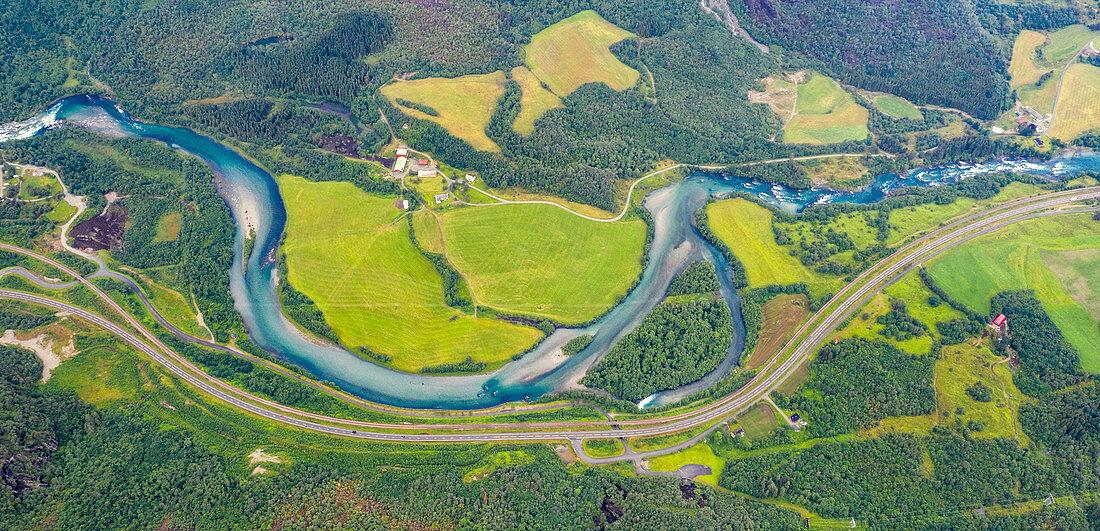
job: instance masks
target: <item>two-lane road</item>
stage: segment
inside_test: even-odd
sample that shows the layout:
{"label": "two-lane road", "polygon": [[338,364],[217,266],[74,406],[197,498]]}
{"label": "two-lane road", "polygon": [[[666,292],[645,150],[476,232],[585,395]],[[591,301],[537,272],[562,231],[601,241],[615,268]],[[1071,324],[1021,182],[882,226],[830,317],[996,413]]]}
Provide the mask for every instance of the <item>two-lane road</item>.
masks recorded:
{"label": "two-lane road", "polygon": [[[784,349],[787,354],[775,358],[746,386],[722,399],[696,410],[660,417],[614,421],[618,430],[608,422],[556,422],[546,423],[413,425],[352,421],[299,410],[256,396],[210,376],[170,349],[94,285],[70,269],[65,271],[106,300],[142,337],[103,317],[63,302],[39,295],[10,290],[0,290],[0,298],[13,299],[69,312],[111,332],[179,377],[218,399],[259,416],[291,426],[336,435],[390,441],[449,442],[521,441],[654,436],[678,432],[720,422],[750,407],[784,381],[848,315],[885,286],[923,261],[961,243],[1019,221],[1039,216],[1097,210],[1093,208],[1058,211],[1052,209],[1084,200],[1100,198],[1100,187],[1053,193],[1016,201],[975,214],[933,231],[880,262],[851,283],[802,328]],[[674,447],[644,454],[648,456],[675,451]],[[633,460],[638,455],[624,455],[610,460]],[[25,254],[34,254],[22,249],[1,246]]]}

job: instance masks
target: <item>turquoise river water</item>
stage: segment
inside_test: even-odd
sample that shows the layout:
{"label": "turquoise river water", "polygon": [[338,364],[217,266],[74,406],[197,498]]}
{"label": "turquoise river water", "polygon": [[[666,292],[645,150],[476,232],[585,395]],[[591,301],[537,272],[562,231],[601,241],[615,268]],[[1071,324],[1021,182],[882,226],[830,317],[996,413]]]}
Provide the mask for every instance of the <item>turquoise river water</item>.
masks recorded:
{"label": "turquoise river water", "polygon": [[[919,169],[904,175],[882,175],[860,192],[843,192],[821,188],[795,189],[768,183],[707,173],[693,174],[681,182],[650,193],[642,204],[653,214],[655,233],[648,264],[636,288],[598,321],[582,329],[559,329],[529,353],[492,373],[466,376],[432,376],[404,373],[374,364],[340,347],[304,336],[282,313],[276,290],[276,249],[286,222],[286,211],[275,180],[270,174],[219,142],[188,129],[149,124],[135,120],[110,100],[89,96],[74,96],[57,102],[41,114],[23,122],[0,125],[0,142],[30,137],[68,122],[108,135],[139,137],[154,140],[201,158],[217,173],[219,187],[236,219],[234,267],[228,272],[232,296],[253,342],[278,357],[301,366],[317,377],[365,399],[397,406],[420,408],[472,409],[536,397],[570,387],[624,335],[634,328],[663,298],[671,279],[695,259],[712,259],[720,272],[721,290],[734,315],[735,328],[728,354],[717,369],[698,382],[646,398],[642,405],[658,405],[672,402],[710,385],[727,375],[736,366],[743,347],[744,331],[738,295],[730,282],[728,267],[722,255],[700,237],[692,223],[694,212],[716,193],[748,192],[784,210],[795,212],[809,205],[840,202],[873,203],[887,196],[891,190],[909,186],[941,186],[981,173],[1013,171],[1056,179],[1085,170],[1100,171],[1100,154],[1088,152],[1041,162],[1011,159]],[[556,355],[562,345],[581,333],[595,336],[586,350],[567,358]],[[246,220],[253,221],[256,237],[252,254],[245,257]]]}

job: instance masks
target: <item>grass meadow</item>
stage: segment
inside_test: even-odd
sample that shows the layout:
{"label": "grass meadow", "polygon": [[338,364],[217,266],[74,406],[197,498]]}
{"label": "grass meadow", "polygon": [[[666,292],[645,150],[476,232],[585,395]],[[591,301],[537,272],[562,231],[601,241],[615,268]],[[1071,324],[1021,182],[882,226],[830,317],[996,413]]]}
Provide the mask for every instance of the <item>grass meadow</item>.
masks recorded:
{"label": "grass meadow", "polygon": [[1061,29],[1049,35],[1047,42],[1041,49],[1042,60],[1046,64],[1056,65],[1060,66],[1069,60],[1086,44],[1094,37],[1100,34],[1091,30],[1083,24],[1076,24]]}
{"label": "grass meadow", "polygon": [[745,430],[745,436],[753,439],[766,437],[772,433],[779,424],[776,411],[768,402],[762,400],[751,408],[738,416],[736,420],[739,425]]}
{"label": "grass meadow", "polygon": [[291,285],[314,300],[343,342],[352,347],[365,346],[393,357],[393,367],[412,372],[428,366],[461,361],[467,357],[489,363],[502,362],[529,347],[541,334],[536,330],[486,318],[477,319],[444,304],[442,279],[431,264],[416,250],[408,236],[408,225],[390,198],[374,197],[345,182],[310,183],[298,177],[284,176],[278,179],[288,214],[285,248]]}
{"label": "grass meadow", "polygon": [[585,322],[607,310],[630,288],[641,272],[640,260],[646,231],[644,222],[635,218],[613,223],[601,223],[587,220],[554,206],[538,204],[514,204],[452,209],[442,214],[447,247],[455,266],[466,275],[480,303],[504,311],[544,317],[567,323]]}
{"label": "grass meadow", "polygon": [[810,314],[807,301],[804,295],[779,295],[766,302],[762,307],[762,325],[758,341],[750,357],[742,362],[748,369],[758,369],[768,362],[794,334],[798,328]]}
{"label": "grass meadow", "polygon": [[787,249],[775,243],[772,228],[773,214],[765,208],[749,201],[738,198],[713,203],[706,208],[710,227],[716,236],[725,242],[744,265],[749,284],[754,287],[761,287],[773,284],[807,283],[815,293],[836,283],[832,280],[810,270],[796,258],[790,255]]}
{"label": "grass meadow", "polygon": [[1016,87],[1035,83],[1045,72],[1034,64],[1033,57],[1036,49],[1046,41],[1046,35],[1030,30],[1023,30],[1014,42],[1012,56],[1008,71],[1011,79],[1011,86]]}
{"label": "grass meadow", "polygon": [[1100,373],[1100,319],[1096,315],[1100,297],[1100,291],[1094,290],[1100,277],[1100,257],[1095,251],[1100,245],[1100,224],[1085,213],[1024,221],[968,242],[925,264],[936,281],[951,295],[979,312],[989,312],[991,296],[1003,290],[1032,289],[1063,334],[1079,351],[1083,368],[1091,373]]}
{"label": "grass meadow", "polygon": [[868,110],[859,105],[830,78],[819,74],[812,74],[809,80],[797,86],[796,114],[786,125],[783,139],[785,143],[824,144],[842,142],[848,140],[863,140],[869,133],[867,123],[869,115]]}
{"label": "grass meadow", "polygon": [[530,135],[534,130],[534,122],[547,111],[554,108],[562,106],[561,98],[543,86],[541,81],[527,68],[523,66],[512,68],[511,76],[520,86],[522,91],[521,102],[521,108],[513,124],[514,130],[521,135]]}
{"label": "grass meadow", "polygon": [[584,439],[583,444],[585,451],[589,456],[598,458],[603,457],[610,457],[622,455],[624,451],[622,442],[616,439]]}
{"label": "grass meadow", "polygon": [[634,85],[640,76],[639,72],[618,60],[608,49],[611,45],[635,35],[612,24],[593,11],[587,10],[555,23],[531,37],[531,42],[525,47],[526,63],[532,73],[548,85],[555,94],[564,98],[582,85],[591,82],[602,82],[615,90],[623,90]]}
{"label": "grass meadow", "polygon": [[1070,141],[1085,132],[1100,128],[1100,67],[1080,63],[1070,66],[1066,74],[1051,135],[1066,141]]}
{"label": "grass meadow", "polygon": [[[504,91],[505,75],[499,71],[488,74],[470,75],[454,78],[430,78],[407,81],[399,81],[382,87],[381,92],[403,111],[413,117],[434,121],[447,129],[451,134],[468,142],[477,150],[499,152],[499,148],[484,132],[496,107],[496,102]],[[439,116],[431,116],[421,111],[396,104],[398,98],[430,107],[438,112]]]}
{"label": "grass meadow", "polygon": [[895,118],[907,118],[915,120],[922,120],[922,115],[917,107],[910,102],[900,97],[894,96],[881,96],[874,99],[874,106],[881,111]]}
{"label": "grass meadow", "polygon": [[713,470],[711,474],[700,476],[694,479],[717,487],[717,482],[725,465],[725,460],[715,455],[710,446],[705,443],[700,443],[675,453],[656,457],[649,461],[650,469],[655,471],[674,472],[688,464],[698,464],[708,466]]}

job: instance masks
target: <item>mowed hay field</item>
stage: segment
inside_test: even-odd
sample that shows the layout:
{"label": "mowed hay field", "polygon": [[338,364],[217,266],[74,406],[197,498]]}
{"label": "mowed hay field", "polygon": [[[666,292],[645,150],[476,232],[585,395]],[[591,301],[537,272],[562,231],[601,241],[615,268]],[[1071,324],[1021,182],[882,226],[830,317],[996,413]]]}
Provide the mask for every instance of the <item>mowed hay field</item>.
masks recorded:
{"label": "mowed hay field", "polygon": [[1083,368],[1091,373],[1100,373],[1100,320],[1097,316],[1100,310],[1100,255],[1094,251],[1100,247],[1100,223],[1085,214],[1071,214],[1025,221],[968,242],[925,264],[932,276],[950,295],[979,312],[990,312],[990,297],[1003,290],[1032,289],[1062,333],[1079,351]]}
{"label": "mowed hay field", "polygon": [[1100,128],[1100,67],[1079,63],[1070,66],[1066,74],[1051,135],[1068,142],[1087,131]]}
{"label": "mowed hay field", "polygon": [[464,208],[447,211],[443,216],[446,245],[456,267],[466,275],[479,303],[504,311],[540,316],[567,323],[586,322],[610,307],[630,288],[641,273],[640,261],[646,230],[644,222],[636,219],[621,222],[603,223],[586,220],[552,205],[530,204],[515,204]]}
{"label": "mowed hay field", "polygon": [[541,81],[526,67],[521,66],[514,68],[511,72],[511,76],[520,86],[522,91],[521,102],[521,109],[513,124],[514,130],[521,135],[530,135],[534,130],[535,120],[542,116],[548,110],[563,106],[559,97],[542,86]]}
{"label": "mowed hay field", "polygon": [[1061,29],[1049,35],[1048,43],[1042,47],[1042,56],[1045,62],[1054,65],[1063,65],[1069,60],[1086,44],[1094,37],[1100,34],[1089,29],[1084,24],[1075,24]]}
{"label": "mowed hay field", "polygon": [[1018,87],[1023,85],[1035,83],[1042,75],[1044,71],[1036,66],[1032,58],[1035,50],[1045,42],[1046,38],[1043,34],[1029,30],[1023,30],[1014,43],[1012,56],[1008,71],[1010,75],[1012,87]]}
{"label": "mowed hay field", "polygon": [[772,226],[773,215],[768,209],[744,199],[737,198],[711,203],[706,210],[710,228],[716,236],[726,243],[744,266],[750,286],[761,287],[773,284],[807,283],[813,292],[819,292],[817,288],[832,284],[832,280],[811,271],[785,249],[775,242]]}
{"label": "mowed hay field", "polygon": [[796,114],[787,124],[784,131],[784,143],[823,144],[865,139],[869,133],[867,126],[869,114],[867,109],[855,103],[849,94],[843,91],[831,78],[815,73],[807,82],[797,86]]}
{"label": "mowed hay field", "polygon": [[593,11],[586,10],[552,25],[532,36],[530,44],[525,47],[526,63],[532,73],[547,84],[557,96],[565,97],[582,85],[591,82],[602,82],[615,90],[623,90],[634,85],[640,76],[639,72],[618,60],[609,49],[611,45],[635,35],[612,24]]}
{"label": "mowed hay field", "polygon": [[289,282],[315,302],[340,338],[351,347],[365,346],[393,357],[392,367],[412,372],[426,366],[462,361],[468,356],[489,363],[504,361],[529,347],[541,335],[538,331],[489,318],[476,319],[444,304],[441,278],[432,265],[416,250],[408,236],[408,223],[393,206],[393,199],[370,195],[345,182],[312,183],[297,177],[283,176],[278,180],[288,213],[285,248],[289,272]]}
{"label": "mowed hay field", "polygon": [[[380,91],[404,112],[413,117],[434,121],[447,129],[451,134],[468,142],[475,148],[482,151],[499,151],[499,147],[485,134],[485,130],[496,107],[497,101],[504,91],[505,75],[499,71],[488,74],[470,75],[454,78],[430,78],[408,81],[399,81],[382,87]],[[434,108],[440,116],[431,116],[418,110],[399,105],[398,98]]]}

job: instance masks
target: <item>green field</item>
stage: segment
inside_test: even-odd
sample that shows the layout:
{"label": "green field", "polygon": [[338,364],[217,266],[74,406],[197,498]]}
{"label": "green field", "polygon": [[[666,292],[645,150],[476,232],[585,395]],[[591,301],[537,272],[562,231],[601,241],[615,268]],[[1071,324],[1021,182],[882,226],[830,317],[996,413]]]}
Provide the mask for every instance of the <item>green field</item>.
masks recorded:
{"label": "green field", "polygon": [[1041,53],[1043,64],[1061,65],[1072,58],[1090,40],[1098,34],[1082,24],[1075,24],[1061,29],[1049,35],[1047,44],[1041,48]]}
{"label": "green field", "polygon": [[442,280],[431,264],[416,250],[408,236],[408,223],[393,206],[393,199],[372,196],[345,182],[310,183],[298,177],[284,176],[278,179],[288,212],[286,250],[290,284],[314,300],[343,342],[352,347],[365,346],[393,357],[393,367],[411,372],[426,366],[462,361],[469,355],[476,361],[501,362],[530,346],[540,335],[538,331],[487,318],[477,319],[444,304]]}
{"label": "green field", "polygon": [[923,117],[919,110],[915,105],[904,99],[896,96],[880,96],[874,100],[874,106],[881,111],[895,118],[907,118],[920,121]]}
{"label": "green field", "polygon": [[177,212],[172,212],[163,216],[158,220],[155,234],[154,241],[175,241],[178,237],[181,228],[182,218],[181,214]]}
{"label": "green field", "polygon": [[623,222],[603,223],[586,220],[554,206],[538,204],[514,204],[454,209],[442,214],[447,247],[455,266],[466,275],[480,303],[504,311],[540,316],[568,323],[588,321],[609,308],[630,288],[641,271],[640,259],[645,237],[645,223],[637,219]]}
{"label": "green field", "polygon": [[534,130],[534,122],[550,109],[562,106],[560,98],[552,92],[544,88],[540,80],[526,67],[520,66],[512,69],[511,74],[513,79],[518,82],[522,90],[521,103],[521,109],[513,124],[514,131],[522,135],[530,135]]}
{"label": "green field", "polygon": [[728,245],[744,266],[749,283],[753,287],[800,282],[805,282],[816,292],[834,284],[833,280],[810,270],[796,258],[790,255],[787,249],[775,243],[772,228],[773,214],[764,207],[743,199],[738,198],[713,203],[706,208],[710,227],[714,234]]}
{"label": "green field", "polygon": [[532,36],[531,41],[524,49],[526,62],[532,73],[545,83],[558,96],[565,97],[582,85],[591,82],[602,82],[615,90],[624,90],[634,85],[638,80],[640,73],[617,59],[608,49],[611,45],[635,35],[608,22],[594,11],[586,10],[552,25]]}
{"label": "green field", "polygon": [[785,143],[827,144],[853,140],[862,140],[870,134],[867,125],[869,114],[867,109],[855,103],[852,98],[829,77],[813,73],[809,80],[797,86],[796,114],[786,125],[783,139]]}
{"label": "green field", "polygon": [[62,192],[62,188],[56,177],[51,174],[34,175],[31,170],[22,172],[22,183],[20,187],[20,199],[25,200],[35,200],[49,197]]}
{"label": "green field", "polygon": [[444,244],[442,235],[438,220],[432,213],[426,210],[423,210],[412,213],[414,232],[418,242],[425,250],[434,253],[444,253]]}
{"label": "green field", "polygon": [[432,116],[408,107],[400,106],[402,111],[411,116],[436,122],[446,128],[451,134],[468,142],[476,149],[484,151],[499,151],[499,147],[483,132],[496,108],[496,102],[503,93],[505,77],[503,72],[497,71],[489,74],[469,75],[456,78],[431,78],[391,83],[381,88],[381,93],[395,103],[398,98],[430,107],[438,112],[439,116]]}
{"label": "green field", "polygon": [[1078,63],[1071,66],[1066,73],[1051,135],[1066,141],[1070,141],[1085,132],[1100,128],[1100,67]]}
{"label": "green field", "polygon": [[1100,222],[1091,219],[1091,215],[1081,214],[1029,220],[970,241],[925,264],[936,281],[951,295],[977,311],[988,312],[991,297],[1002,290],[1034,289],[1039,300],[1066,337],[1079,350],[1083,368],[1094,373],[1100,373],[1100,321],[1085,308],[1096,309],[1100,293],[1091,289],[1100,275],[1100,259],[1088,251],[1100,248]]}
{"label": "green field", "polygon": [[624,451],[622,442],[616,439],[584,439],[583,444],[584,450],[589,456],[598,458],[603,457],[610,457],[622,455]]}
{"label": "green field", "polygon": [[762,438],[771,434],[779,424],[776,411],[767,401],[761,401],[750,409],[741,414],[736,418],[737,422],[745,431],[746,438]]}
{"label": "green field", "polygon": [[890,213],[889,221],[891,226],[888,244],[893,245],[912,235],[937,227],[941,224],[969,213],[980,205],[992,205],[1024,197],[1033,196],[1043,191],[1034,185],[1014,182],[1007,185],[994,197],[986,201],[978,202],[970,198],[960,197],[950,204],[940,205],[933,203],[893,209]]}
{"label": "green field", "polygon": [[1017,96],[1022,104],[1029,106],[1043,114],[1050,114],[1053,110],[1054,101],[1057,95],[1058,80],[1057,76],[1053,76],[1039,86],[1031,85],[1022,86],[1017,89]]}
{"label": "green field", "polygon": [[713,472],[708,475],[698,476],[695,480],[716,486],[726,461],[715,455],[710,446],[703,441],[679,452],[653,458],[650,462],[650,469],[656,471],[673,472],[688,464],[697,464],[709,466]]}
{"label": "green field", "polygon": [[1016,87],[1034,83],[1040,78],[1044,71],[1040,69],[1034,64],[1033,57],[1036,49],[1046,41],[1046,37],[1042,34],[1031,30],[1022,30],[1014,43],[1012,57],[1008,71],[1011,79],[1011,86]]}

